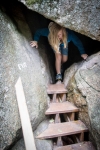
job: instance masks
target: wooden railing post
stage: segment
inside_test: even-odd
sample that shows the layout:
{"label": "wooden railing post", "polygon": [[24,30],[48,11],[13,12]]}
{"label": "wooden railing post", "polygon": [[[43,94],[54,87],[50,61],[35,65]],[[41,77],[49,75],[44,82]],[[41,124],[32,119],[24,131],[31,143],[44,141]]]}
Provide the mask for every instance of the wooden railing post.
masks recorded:
{"label": "wooden railing post", "polygon": [[35,144],[34,140],[33,133],[31,125],[28,111],[26,103],[23,89],[21,81],[21,78],[19,78],[15,86],[17,99],[19,111],[21,120],[22,127],[24,138],[24,139],[26,150],[36,150]]}

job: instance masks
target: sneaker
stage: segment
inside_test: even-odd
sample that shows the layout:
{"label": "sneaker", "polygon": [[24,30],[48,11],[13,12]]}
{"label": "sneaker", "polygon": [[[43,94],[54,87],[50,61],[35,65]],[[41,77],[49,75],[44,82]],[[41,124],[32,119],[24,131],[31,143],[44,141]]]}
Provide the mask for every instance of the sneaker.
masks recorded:
{"label": "sneaker", "polygon": [[62,75],[61,74],[57,74],[56,76],[56,80],[62,80]]}

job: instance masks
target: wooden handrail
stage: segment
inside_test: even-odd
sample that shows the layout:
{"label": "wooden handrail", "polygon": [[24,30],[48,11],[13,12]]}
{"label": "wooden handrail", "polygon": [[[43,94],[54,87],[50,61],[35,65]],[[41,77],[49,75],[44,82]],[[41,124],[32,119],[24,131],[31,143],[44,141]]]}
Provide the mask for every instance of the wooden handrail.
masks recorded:
{"label": "wooden handrail", "polygon": [[26,150],[36,150],[36,148],[34,138],[32,129],[30,120],[28,111],[27,107],[24,93],[22,84],[21,80],[20,76],[15,86],[16,93],[18,105],[20,116],[22,127],[24,138],[24,139]]}

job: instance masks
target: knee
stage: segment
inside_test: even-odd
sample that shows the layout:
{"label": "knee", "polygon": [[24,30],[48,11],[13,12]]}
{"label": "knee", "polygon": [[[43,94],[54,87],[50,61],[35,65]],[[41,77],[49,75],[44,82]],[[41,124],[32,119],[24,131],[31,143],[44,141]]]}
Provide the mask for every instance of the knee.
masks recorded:
{"label": "knee", "polygon": [[62,62],[63,63],[67,62],[68,58],[68,56],[64,56],[66,57],[63,57]]}

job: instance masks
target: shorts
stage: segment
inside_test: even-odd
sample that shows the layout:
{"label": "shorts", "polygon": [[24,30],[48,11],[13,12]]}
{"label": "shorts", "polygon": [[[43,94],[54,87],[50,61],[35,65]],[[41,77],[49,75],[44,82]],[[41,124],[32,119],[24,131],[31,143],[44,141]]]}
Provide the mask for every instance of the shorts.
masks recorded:
{"label": "shorts", "polygon": [[68,48],[64,48],[64,44],[62,42],[59,47],[59,50],[62,55],[68,55]]}

